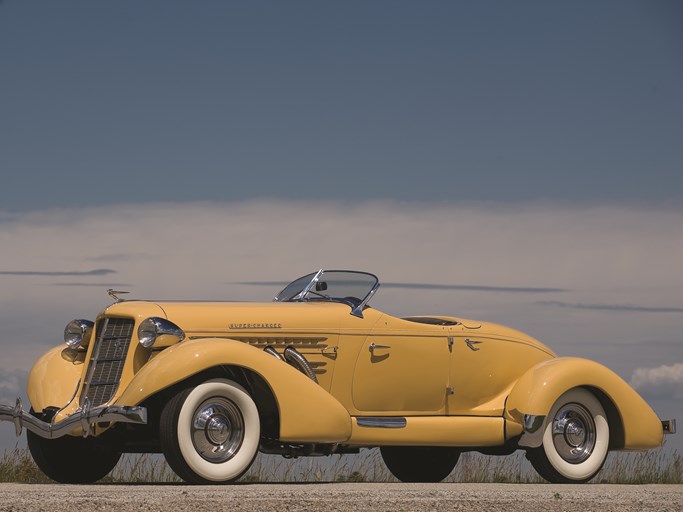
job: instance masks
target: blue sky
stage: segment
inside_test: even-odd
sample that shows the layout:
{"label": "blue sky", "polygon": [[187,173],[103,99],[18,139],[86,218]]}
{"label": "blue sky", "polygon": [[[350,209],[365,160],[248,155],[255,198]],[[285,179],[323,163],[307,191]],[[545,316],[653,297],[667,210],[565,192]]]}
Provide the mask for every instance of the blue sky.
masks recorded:
{"label": "blue sky", "polygon": [[6,0],[0,4],[0,157],[5,183],[0,192],[1,207],[14,211],[57,206],[156,201],[232,200],[259,197],[354,200],[389,198],[412,201],[512,201],[545,200],[655,203],[678,206],[683,200],[683,58],[683,5],[675,1],[479,2],[258,2],[98,1],[22,2]]}
{"label": "blue sky", "polygon": [[[508,324],[541,339],[559,354],[588,357],[609,366],[638,388],[661,416],[683,418],[683,273],[683,31],[683,3],[670,1],[482,2],[329,2],[27,1],[3,0],[0,11],[0,401],[22,393],[26,373],[37,356],[60,341],[64,325],[73,318],[94,318],[109,302],[107,287],[124,287],[137,297],[270,300],[278,289],[239,283],[291,280],[319,268],[353,268],[377,273],[384,282],[411,286],[385,286],[372,303],[393,315],[447,314]],[[14,445],[12,426],[0,424],[0,448]],[[668,445],[683,448],[681,434]]]}

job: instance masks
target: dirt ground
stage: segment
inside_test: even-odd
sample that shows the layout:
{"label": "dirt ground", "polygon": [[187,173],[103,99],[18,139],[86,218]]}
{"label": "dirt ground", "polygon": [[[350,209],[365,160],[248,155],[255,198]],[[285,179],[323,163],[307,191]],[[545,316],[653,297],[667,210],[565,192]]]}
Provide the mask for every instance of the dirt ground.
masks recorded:
{"label": "dirt ground", "polygon": [[355,510],[364,511],[483,511],[498,510],[526,512],[530,510],[587,511],[683,511],[683,485],[617,485],[481,484],[322,483],[318,484],[250,484],[226,486],[146,485],[101,485],[79,486],[55,485],[0,484],[0,511],[75,511],[92,512],[96,511],[137,512],[141,510],[171,512],[180,511],[197,512],[222,510],[291,512],[312,510],[342,512]]}

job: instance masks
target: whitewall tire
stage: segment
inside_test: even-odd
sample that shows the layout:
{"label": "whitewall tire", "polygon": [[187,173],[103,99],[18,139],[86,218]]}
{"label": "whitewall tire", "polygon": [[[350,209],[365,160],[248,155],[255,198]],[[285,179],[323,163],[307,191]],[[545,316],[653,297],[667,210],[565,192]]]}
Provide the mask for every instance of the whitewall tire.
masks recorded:
{"label": "whitewall tire", "polygon": [[187,482],[203,484],[212,483],[230,483],[245,473],[251,465],[258,451],[260,438],[260,422],[257,408],[252,398],[242,386],[230,380],[214,379],[181,391],[167,403],[162,412],[160,426],[160,439],[163,453],[172,469]]}
{"label": "whitewall tire", "polygon": [[561,395],[554,404],[547,418],[541,447],[528,450],[527,455],[533,466],[542,477],[553,483],[579,483],[588,481],[594,477],[602,467],[606,459],[609,446],[609,426],[604,409],[599,400],[589,390],[582,388],[574,388]]}

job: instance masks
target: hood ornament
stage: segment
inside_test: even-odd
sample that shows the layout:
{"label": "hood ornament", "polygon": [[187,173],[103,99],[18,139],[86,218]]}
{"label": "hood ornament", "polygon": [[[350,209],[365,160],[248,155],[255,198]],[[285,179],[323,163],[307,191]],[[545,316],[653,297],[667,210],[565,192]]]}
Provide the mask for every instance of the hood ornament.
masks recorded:
{"label": "hood ornament", "polygon": [[115,290],[111,288],[107,290],[109,296],[113,298],[117,303],[120,302],[124,301],[124,299],[118,297],[118,295],[124,294],[128,294],[129,292],[127,291]]}

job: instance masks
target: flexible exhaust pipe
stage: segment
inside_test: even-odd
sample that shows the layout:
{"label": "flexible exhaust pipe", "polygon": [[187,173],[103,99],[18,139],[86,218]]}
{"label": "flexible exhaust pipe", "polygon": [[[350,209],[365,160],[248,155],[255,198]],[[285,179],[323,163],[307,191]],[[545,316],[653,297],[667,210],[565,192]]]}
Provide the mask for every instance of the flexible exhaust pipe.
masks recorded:
{"label": "flexible exhaust pipe", "polygon": [[272,345],[268,345],[262,350],[267,353],[273,356],[282,361],[286,361],[285,360],[277,351]]}
{"label": "flexible exhaust pipe", "polygon": [[317,378],[313,369],[310,365],[306,358],[291,345],[286,347],[284,353],[284,357],[286,361],[306,375],[315,382],[318,383]]}

